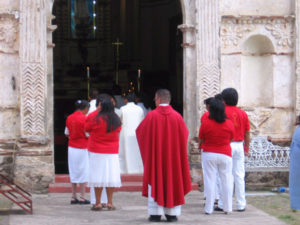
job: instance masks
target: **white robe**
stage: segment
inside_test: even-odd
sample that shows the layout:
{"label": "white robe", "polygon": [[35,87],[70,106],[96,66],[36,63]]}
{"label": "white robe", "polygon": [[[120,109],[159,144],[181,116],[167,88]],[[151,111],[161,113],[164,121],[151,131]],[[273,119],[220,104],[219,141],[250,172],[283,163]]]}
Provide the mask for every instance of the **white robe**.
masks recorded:
{"label": "white robe", "polygon": [[90,107],[88,113],[89,114],[97,109],[96,104],[96,99],[94,99],[90,101]]}
{"label": "white robe", "polygon": [[143,165],[136,137],[136,132],[135,134],[136,129],[140,123],[144,118],[144,112],[140,107],[133,103],[129,101],[125,106],[121,107],[121,113],[122,129],[120,133],[119,152],[120,161],[121,173],[133,174],[134,173],[143,173]]}

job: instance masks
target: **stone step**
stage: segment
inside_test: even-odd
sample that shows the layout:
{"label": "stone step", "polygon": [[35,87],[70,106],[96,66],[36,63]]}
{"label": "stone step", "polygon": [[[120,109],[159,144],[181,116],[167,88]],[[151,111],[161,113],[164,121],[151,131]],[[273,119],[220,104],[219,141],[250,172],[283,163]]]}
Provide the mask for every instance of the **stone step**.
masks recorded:
{"label": "stone step", "polygon": [[[143,174],[122,174],[121,177],[122,183],[122,187],[118,188],[116,188],[116,191],[127,192],[141,192],[143,183],[142,184],[143,178]],[[71,193],[72,191],[69,175],[67,174],[61,174],[55,176],[55,183],[49,185],[49,189],[48,189],[50,193]],[[198,190],[198,184],[194,183],[192,183],[192,189],[194,190]],[[86,192],[89,192],[89,187],[86,187]],[[79,187],[78,185],[77,190],[79,193]]]}
{"label": "stone step", "polygon": [[[122,187],[114,189],[116,190],[114,191],[129,192],[141,192],[142,190],[142,182],[122,182]],[[57,183],[53,184],[50,184],[49,187],[49,193],[70,193],[72,192],[72,188],[70,183]],[[86,187],[86,192],[89,193],[90,189],[89,187]],[[77,192],[80,192],[79,186],[77,186]]]}
{"label": "stone step", "polygon": [[[122,174],[121,177],[121,181],[124,182],[142,182],[143,180],[143,174]],[[68,174],[59,174],[55,175],[55,183],[70,183],[70,179]]]}

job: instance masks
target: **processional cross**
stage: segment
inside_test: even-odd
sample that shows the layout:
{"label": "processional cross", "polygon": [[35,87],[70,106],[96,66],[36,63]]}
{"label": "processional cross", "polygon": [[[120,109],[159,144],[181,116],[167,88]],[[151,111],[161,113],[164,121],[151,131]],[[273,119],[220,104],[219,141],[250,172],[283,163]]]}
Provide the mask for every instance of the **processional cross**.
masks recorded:
{"label": "processional cross", "polygon": [[120,49],[119,49],[122,44],[123,46],[123,43],[119,41],[119,38],[117,38],[117,41],[112,43],[112,45],[116,47],[116,57],[115,55],[116,59],[116,84],[118,84],[119,76],[119,69],[120,53]]}

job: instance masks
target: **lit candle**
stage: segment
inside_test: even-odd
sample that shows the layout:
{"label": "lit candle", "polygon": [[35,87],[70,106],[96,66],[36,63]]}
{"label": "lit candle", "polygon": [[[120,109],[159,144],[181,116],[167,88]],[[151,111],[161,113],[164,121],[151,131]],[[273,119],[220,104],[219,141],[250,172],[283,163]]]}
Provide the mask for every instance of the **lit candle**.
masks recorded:
{"label": "lit candle", "polygon": [[90,69],[88,65],[87,70],[87,77],[89,80],[90,76]]}
{"label": "lit candle", "polygon": [[138,70],[138,78],[140,79],[141,74],[141,70],[139,68]]}

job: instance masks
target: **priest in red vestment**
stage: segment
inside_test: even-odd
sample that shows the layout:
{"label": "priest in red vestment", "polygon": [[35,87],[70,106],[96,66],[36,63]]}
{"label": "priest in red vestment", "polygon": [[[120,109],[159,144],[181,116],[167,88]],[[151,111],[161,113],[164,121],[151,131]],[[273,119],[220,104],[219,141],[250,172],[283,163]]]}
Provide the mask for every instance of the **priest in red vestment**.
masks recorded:
{"label": "priest in red vestment", "polygon": [[143,188],[142,195],[148,198],[148,207],[149,221],[158,222],[161,220],[161,215],[165,215],[167,221],[172,222],[177,221],[177,216],[181,215],[181,205],[185,204],[184,196],[192,190],[187,151],[188,131],[182,116],[172,108],[169,104],[171,100],[171,95],[169,91],[165,89],[159,89],[155,95],[155,103],[157,108],[149,113],[136,130],[137,138],[140,149],[144,167]]}

